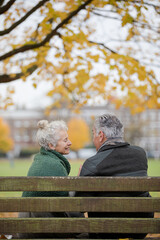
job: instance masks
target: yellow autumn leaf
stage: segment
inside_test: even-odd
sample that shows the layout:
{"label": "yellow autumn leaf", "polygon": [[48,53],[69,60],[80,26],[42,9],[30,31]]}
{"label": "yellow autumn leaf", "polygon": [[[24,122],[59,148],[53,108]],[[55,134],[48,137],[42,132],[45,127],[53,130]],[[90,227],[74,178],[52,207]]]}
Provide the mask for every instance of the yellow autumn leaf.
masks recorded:
{"label": "yellow autumn leaf", "polygon": [[135,20],[134,19],[128,12],[122,17],[122,26],[124,26],[128,23],[132,24],[131,23]]}
{"label": "yellow autumn leaf", "polygon": [[36,88],[37,88],[37,84],[35,83],[33,83],[33,87]]}

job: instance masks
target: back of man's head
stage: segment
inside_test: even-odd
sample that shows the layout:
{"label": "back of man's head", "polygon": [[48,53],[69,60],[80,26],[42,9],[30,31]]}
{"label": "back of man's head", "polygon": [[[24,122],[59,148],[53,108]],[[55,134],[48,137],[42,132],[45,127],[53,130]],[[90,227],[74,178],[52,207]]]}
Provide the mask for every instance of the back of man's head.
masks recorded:
{"label": "back of man's head", "polygon": [[94,126],[97,135],[101,130],[104,133],[107,138],[123,138],[124,132],[123,125],[120,121],[115,115],[108,113],[103,115],[102,115],[98,117],[95,119]]}

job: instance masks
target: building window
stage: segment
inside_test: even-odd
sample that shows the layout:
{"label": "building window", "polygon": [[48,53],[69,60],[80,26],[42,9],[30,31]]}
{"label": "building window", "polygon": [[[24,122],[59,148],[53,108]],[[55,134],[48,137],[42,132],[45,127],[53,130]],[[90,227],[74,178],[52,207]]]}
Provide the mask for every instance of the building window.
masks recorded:
{"label": "building window", "polygon": [[16,128],[20,128],[22,126],[22,122],[20,120],[16,120],[14,123],[14,125]]}
{"label": "building window", "polygon": [[28,127],[30,126],[30,121],[24,121],[23,124],[23,126],[27,128]]}

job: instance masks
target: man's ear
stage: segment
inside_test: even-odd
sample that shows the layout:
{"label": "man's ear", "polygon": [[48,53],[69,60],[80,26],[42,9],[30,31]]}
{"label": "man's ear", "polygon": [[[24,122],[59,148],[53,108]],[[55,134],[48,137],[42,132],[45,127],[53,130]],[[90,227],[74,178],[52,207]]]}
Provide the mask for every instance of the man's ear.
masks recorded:
{"label": "man's ear", "polygon": [[104,141],[106,137],[104,133],[102,132],[104,131],[100,131],[99,134],[99,136],[100,142],[104,142]]}

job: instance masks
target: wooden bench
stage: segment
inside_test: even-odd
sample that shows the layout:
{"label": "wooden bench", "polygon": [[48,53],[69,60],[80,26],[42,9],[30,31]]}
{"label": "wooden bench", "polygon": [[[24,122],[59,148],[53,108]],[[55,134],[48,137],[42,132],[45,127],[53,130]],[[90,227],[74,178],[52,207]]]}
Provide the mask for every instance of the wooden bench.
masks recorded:
{"label": "wooden bench", "polygon": [[[0,218],[0,234],[28,233],[49,232],[86,233],[90,232],[121,233],[126,233],[130,232],[135,233],[141,233],[160,234],[160,217],[148,219],[139,218],[135,219],[131,218],[72,218],[21,218],[12,217],[10,218]],[[111,198],[103,197],[56,197],[31,198],[13,197],[0,197],[0,212],[27,212],[31,211],[36,212],[59,212],[63,211],[104,212],[160,212],[160,193],[157,193],[157,197],[148,198],[128,197],[130,198],[109,197]],[[72,191],[141,191],[160,192],[160,177],[88,177],[0,177],[0,191]],[[152,238],[148,235],[148,239],[160,239],[156,234],[154,238]]]}

